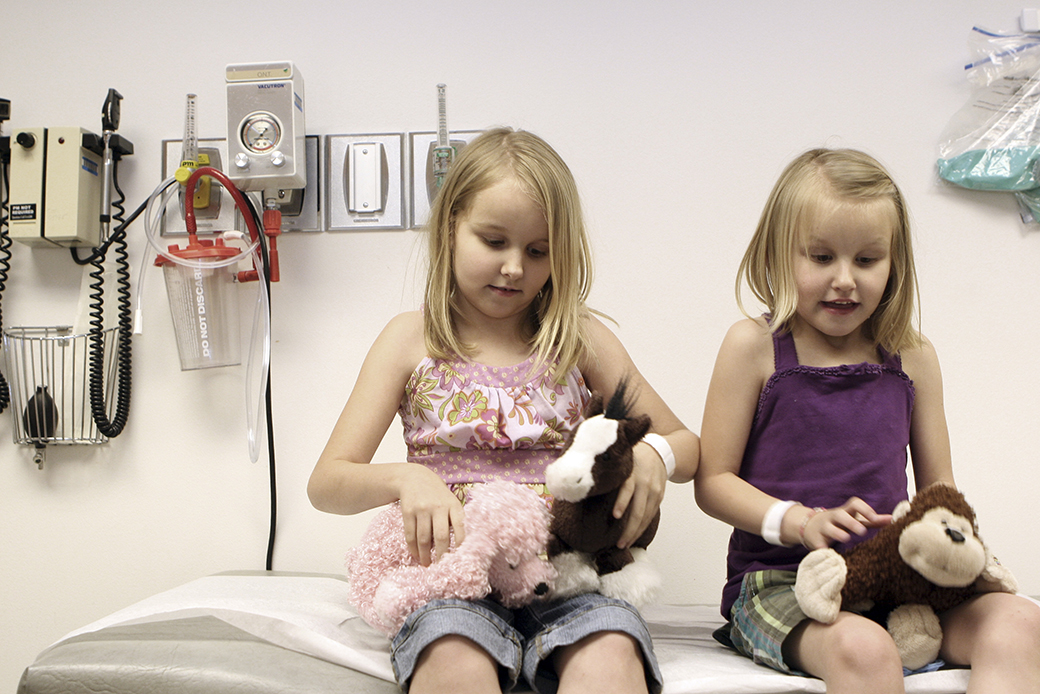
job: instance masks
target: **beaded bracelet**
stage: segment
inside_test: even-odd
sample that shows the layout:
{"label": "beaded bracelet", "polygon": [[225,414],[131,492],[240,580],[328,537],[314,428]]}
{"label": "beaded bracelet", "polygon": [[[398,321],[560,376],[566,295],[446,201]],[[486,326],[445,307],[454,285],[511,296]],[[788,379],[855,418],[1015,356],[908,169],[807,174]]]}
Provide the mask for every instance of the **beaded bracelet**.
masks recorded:
{"label": "beaded bracelet", "polygon": [[825,509],[821,507],[815,507],[810,509],[807,515],[802,520],[799,527],[799,536],[803,546],[805,542],[805,533],[809,520],[818,513],[825,511]]}

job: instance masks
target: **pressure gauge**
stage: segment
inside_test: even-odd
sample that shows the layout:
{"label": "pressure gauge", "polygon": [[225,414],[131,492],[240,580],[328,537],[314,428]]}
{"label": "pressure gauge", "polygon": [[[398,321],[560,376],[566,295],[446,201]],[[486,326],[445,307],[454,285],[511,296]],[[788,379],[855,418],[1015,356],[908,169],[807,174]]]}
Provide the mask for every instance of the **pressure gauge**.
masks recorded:
{"label": "pressure gauge", "polygon": [[276,147],[281,137],[281,128],[276,118],[272,114],[260,112],[248,116],[243,123],[240,134],[242,142],[247,149],[258,154],[267,153]]}
{"label": "pressure gauge", "polygon": [[228,175],[240,190],[249,191],[305,189],[307,182],[307,153],[304,114],[304,90],[302,77],[290,61],[227,65],[225,72],[227,87],[227,129],[228,159],[233,165]]}

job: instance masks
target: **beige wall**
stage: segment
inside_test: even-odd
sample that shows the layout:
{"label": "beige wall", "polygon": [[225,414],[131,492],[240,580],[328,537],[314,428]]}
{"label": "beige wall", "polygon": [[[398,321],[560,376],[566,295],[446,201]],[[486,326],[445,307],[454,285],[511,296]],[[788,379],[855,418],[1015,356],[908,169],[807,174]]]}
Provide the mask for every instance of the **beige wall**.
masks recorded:
{"label": "beige wall", "polygon": [[[160,140],[181,137],[184,94],[198,93],[200,137],[224,137],[224,66],[230,62],[293,60],[306,79],[308,132],[318,134],[430,131],[436,127],[436,83],[448,83],[449,124],[456,130],[510,124],[543,134],[572,166],[584,194],[597,262],[593,305],[618,320],[617,331],[646,375],[689,426],[697,431],[715,353],[727,327],[739,317],[731,289],[738,262],[775,176],[790,157],[813,145],[866,148],[889,166],[908,195],[915,224],[925,332],[938,348],[946,381],[946,403],[959,482],[978,508],[986,537],[1030,594],[1040,594],[1040,556],[1022,531],[1031,527],[1040,482],[1035,445],[1040,398],[1037,297],[1040,293],[1040,230],[1021,225],[1011,198],[938,186],[933,172],[938,134],[970,94],[962,69],[971,25],[1016,31],[1021,5],[1006,0],[848,3],[814,2],[445,2],[127,2],[7,0],[0,11],[0,96],[11,99],[13,116],[3,133],[18,127],[76,125],[98,130],[101,103],[110,86],[124,94],[121,133],[136,145],[120,173],[130,210],[160,182]],[[31,464],[31,447],[12,445],[12,414],[0,415],[0,582],[3,611],[0,687],[10,689],[37,652],[69,631],[146,596],[215,571],[263,568],[268,518],[266,462],[248,463],[242,368],[180,373],[161,273],[150,267],[145,276],[145,332],[134,341],[133,405],[126,433],[103,447],[52,447],[43,472]],[[279,470],[280,522],[276,569],[339,572],[344,551],[357,540],[370,516],[339,518],[316,513],[305,497],[306,480],[376,333],[395,312],[416,308],[422,257],[418,231],[296,234],[280,242],[282,281],[274,289],[273,389]],[[690,485],[669,487],[662,531],[650,551],[666,577],[664,601],[714,604],[723,578],[727,529],[697,510]],[[3,307],[4,326],[70,323],[76,315],[82,274],[65,252],[16,246]],[[380,451],[380,460],[399,459],[403,451],[395,424]],[[133,226],[130,244],[135,270],[146,253],[142,226]]]}

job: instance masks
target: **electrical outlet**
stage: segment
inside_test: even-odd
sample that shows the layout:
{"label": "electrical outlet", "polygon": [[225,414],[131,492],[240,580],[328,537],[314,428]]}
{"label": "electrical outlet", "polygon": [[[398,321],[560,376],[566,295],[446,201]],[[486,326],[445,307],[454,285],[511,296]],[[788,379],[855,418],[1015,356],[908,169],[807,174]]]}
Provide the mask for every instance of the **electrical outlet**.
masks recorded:
{"label": "electrical outlet", "polygon": [[[437,132],[416,132],[410,134],[410,148],[411,154],[409,178],[411,183],[411,228],[422,228],[428,220],[432,200],[435,194],[435,187],[433,183],[433,149],[437,142]],[[456,150],[456,155],[467,144],[483,131],[457,131],[449,133],[449,142]]]}
{"label": "electrical outlet", "polygon": [[[321,231],[320,172],[320,156],[319,135],[308,135],[305,142],[307,177],[306,189],[285,192],[287,204],[282,208],[282,232],[308,231]],[[233,198],[220,184],[213,184],[210,188],[210,201],[206,208],[199,208],[196,194],[196,212],[197,232],[203,234],[214,234],[233,229],[242,231],[246,229],[243,219],[236,209]],[[200,154],[208,154],[211,160],[210,165],[226,172],[227,156],[226,138],[199,138],[198,143]],[[172,203],[168,206],[161,223],[161,236],[187,234],[183,214],[183,199],[179,205]],[[163,180],[173,175],[181,162],[182,140],[162,140],[162,160]],[[248,192],[258,211],[262,212],[263,206],[260,192]]]}
{"label": "electrical outlet", "polygon": [[325,198],[327,221],[326,227],[329,231],[405,229],[403,134],[362,134],[358,135],[326,135],[326,191]]}

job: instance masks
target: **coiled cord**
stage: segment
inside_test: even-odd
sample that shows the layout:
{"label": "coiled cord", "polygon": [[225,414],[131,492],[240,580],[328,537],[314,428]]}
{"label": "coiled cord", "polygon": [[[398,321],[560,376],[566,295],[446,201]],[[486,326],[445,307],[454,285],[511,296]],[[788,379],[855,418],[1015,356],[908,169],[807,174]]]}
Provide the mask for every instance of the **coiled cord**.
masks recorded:
{"label": "coiled cord", "polygon": [[[11,253],[10,249],[12,242],[8,232],[8,220],[7,211],[9,199],[9,191],[7,175],[7,164],[0,161],[0,188],[3,192],[3,196],[0,200],[0,333],[2,333],[2,295],[6,286],[10,264]],[[10,392],[8,384],[1,370],[0,373],[0,413],[6,410],[10,402]]]}
{"label": "coiled cord", "polygon": [[[89,376],[89,397],[93,419],[101,433],[110,438],[118,436],[126,425],[131,402],[133,320],[130,297],[130,276],[125,229],[140,210],[128,221],[123,221],[125,196],[119,187],[117,175],[117,160],[113,165],[113,185],[120,198],[112,204],[117,211],[112,219],[120,223],[104,245],[93,253],[89,261],[94,269],[89,275],[92,280],[90,285]],[[103,285],[104,263],[108,248],[114,249],[116,270],[118,323],[116,340],[117,382],[113,417],[109,418],[110,411],[106,405],[105,358],[103,325],[104,321],[104,289]]]}

